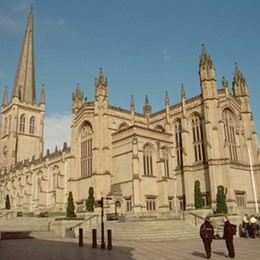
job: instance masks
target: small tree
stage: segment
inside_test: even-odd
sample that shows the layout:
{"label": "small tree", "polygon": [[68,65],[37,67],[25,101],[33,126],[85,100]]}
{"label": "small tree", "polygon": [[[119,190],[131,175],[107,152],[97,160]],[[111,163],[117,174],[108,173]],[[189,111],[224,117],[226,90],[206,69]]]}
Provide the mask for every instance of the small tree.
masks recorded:
{"label": "small tree", "polygon": [[71,219],[76,217],[75,211],[75,207],[72,193],[70,190],[69,194],[67,206],[67,218]]}
{"label": "small tree", "polygon": [[10,199],[8,193],[6,196],[5,205],[5,209],[10,209],[11,208],[10,205]]}
{"label": "small tree", "polygon": [[195,209],[199,209],[203,207],[203,200],[201,191],[200,186],[200,182],[197,180],[196,179],[194,186],[194,195],[195,205]]}
{"label": "small tree", "polygon": [[226,214],[228,212],[227,208],[226,199],[227,188],[226,190],[223,185],[221,185],[217,187],[217,203],[216,207],[217,205],[216,212],[218,213],[222,213]]}
{"label": "small tree", "polygon": [[86,202],[86,211],[89,212],[94,212],[94,189],[93,187],[89,187],[88,194],[89,194],[87,199]]}

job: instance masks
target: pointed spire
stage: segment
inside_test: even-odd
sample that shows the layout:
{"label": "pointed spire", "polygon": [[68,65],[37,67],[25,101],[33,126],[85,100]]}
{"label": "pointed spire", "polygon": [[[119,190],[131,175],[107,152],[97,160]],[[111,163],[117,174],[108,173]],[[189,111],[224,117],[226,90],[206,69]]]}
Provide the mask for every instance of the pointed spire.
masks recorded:
{"label": "pointed spire", "polygon": [[222,85],[226,95],[229,93],[229,88],[228,83],[224,76],[222,78]]}
{"label": "pointed spire", "polygon": [[181,97],[182,101],[184,99],[186,99],[186,94],[185,93],[184,86],[185,85],[181,84]]}
{"label": "pointed spire", "polygon": [[245,81],[244,77],[243,76],[238,67],[237,63],[235,63],[235,70],[233,80],[233,82]]}
{"label": "pointed spire", "polygon": [[82,100],[83,98],[83,92],[81,92],[80,84],[78,82],[77,84],[75,94],[73,92],[73,100],[78,99],[78,100]]}
{"label": "pointed spire", "polygon": [[200,66],[210,65],[208,66],[213,67],[213,63],[211,59],[210,55],[208,55],[205,45],[206,44],[202,44],[202,52],[200,58]]}
{"label": "pointed spire", "polygon": [[5,88],[2,104],[2,106],[4,106],[8,105],[8,94],[7,85]]}
{"label": "pointed spire", "polygon": [[228,83],[224,76],[222,78],[222,85],[224,89],[228,89]]}
{"label": "pointed spire", "polygon": [[169,97],[168,98],[168,93],[166,90],[165,97],[165,106],[168,107],[170,106]]}
{"label": "pointed spire", "polygon": [[149,102],[148,95],[146,95],[145,104],[144,109],[143,107],[144,113],[145,115],[149,116],[151,113],[151,107]]}
{"label": "pointed spire", "polygon": [[130,109],[133,113],[135,111],[135,107],[133,95],[131,95]]}
{"label": "pointed spire", "polygon": [[102,68],[100,68],[99,73],[98,79],[96,81],[96,86],[101,85],[106,86],[107,84],[107,79],[105,79],[103,73]]}
{"label": "pointed spire", "polygon": [[235,63],[235,70],[232,85],[232,89],[235,96],[247,95],[247,84],[245,79],[239,69],[237,63]]}
{"label": "pointed spire", "polygon": [[45,104],[45,87],[43,83],[42,86],[40,100],[40,104]]}
{"label": "pointed spire", "polygon": [[17,96],[18,92],[20,95],[20,100],[31,104],[35,104],[36,102],[35,80],[34,61],[34,50],[33,27],[33,9],[31,5],[31,9],[29,15],[26,29],[22,49],[20,55],[19,62],[17,68],[15,81],[13,89],[13,97]]}

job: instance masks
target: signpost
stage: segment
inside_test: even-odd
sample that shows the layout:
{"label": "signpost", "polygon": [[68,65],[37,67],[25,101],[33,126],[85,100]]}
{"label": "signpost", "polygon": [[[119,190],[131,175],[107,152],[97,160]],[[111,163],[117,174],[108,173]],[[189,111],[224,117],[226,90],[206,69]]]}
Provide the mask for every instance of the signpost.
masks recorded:
{"label": "signpost", "polygon": [[[98,202],[98,203],[101,208],[101,249],[105,249],[105,245],[104,232],[104,221],[103,216],[104,218],[104,199],[102,196],[100,201],[99,199]],[[109,200],[113,198],[108,197],[105,199]]]}

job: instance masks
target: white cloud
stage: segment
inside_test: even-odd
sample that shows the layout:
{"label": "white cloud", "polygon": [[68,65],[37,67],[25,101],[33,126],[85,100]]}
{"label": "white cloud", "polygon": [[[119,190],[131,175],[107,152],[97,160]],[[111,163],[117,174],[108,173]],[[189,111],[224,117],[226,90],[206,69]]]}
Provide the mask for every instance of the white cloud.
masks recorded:
{"label": "white cloud", "polygon": [[44,140],[44,154],[48,148],[52,153],[54,151],[56,146],[60,149],[63,146],[64,142],[67,142],[67,145],[70,146],[70,142],[71,122],[71,115],[67,114],[63,114],[55,113],[45,118]]}
{"label": "white cloud", "polygon": [[46,31],[50,32],[51,31],[58,32],[62,32],[67,34],[71,37],[77,37],[77,33],[71,28],[69,23],[63,18],[61,17],[57,17],[54,19],[49,19],[42,22],[43,25]]}
{"label": "white cloud", "polygon": [[164,60],[169,60],[172,56],[172,54],[169,48],[168,47],[164,47],[162,51],[163,56]]}
{"label": "white cloud", "polygon": [[2,29],[9,32],[10,31],[20,31],[25,26],[21,24],[21,16],[22,16],[26,13],[25,11],[29,10],[30,4],[30,0],[23,1],[17,0],[11,0],[13,1],[7,0],[0,0],[1,9],[0,12],[0,29]]}
{"label": "white cloud", "polygon": [[7,31],[9,30],[14,31],[18,30],[22,27],[21,26],[17,20],[15,20],[0,12],[0,28],[1,28]]}

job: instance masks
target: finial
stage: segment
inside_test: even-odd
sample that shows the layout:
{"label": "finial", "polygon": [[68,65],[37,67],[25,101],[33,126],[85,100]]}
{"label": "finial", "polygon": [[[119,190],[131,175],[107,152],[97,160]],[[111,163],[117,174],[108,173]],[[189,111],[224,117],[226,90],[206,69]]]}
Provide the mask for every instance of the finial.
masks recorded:
{"label": "finial", "polygon": [[169,100],[168,93],[166,90],[165,97],[165,106],[169,106]]}
{"label": "finial", "polygon": [[181,85],[181,98],[184,99],[186,98],[184,87],[183,82]]}

